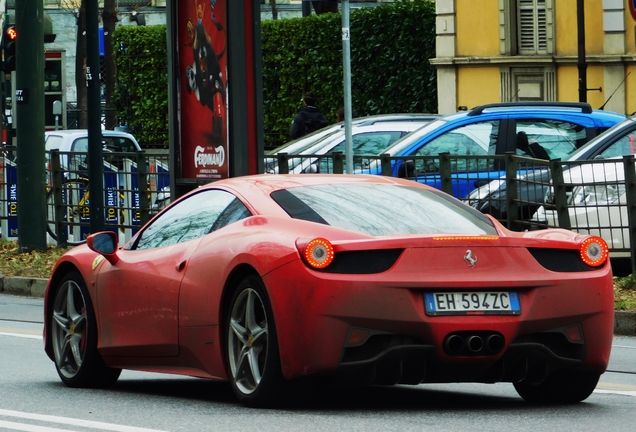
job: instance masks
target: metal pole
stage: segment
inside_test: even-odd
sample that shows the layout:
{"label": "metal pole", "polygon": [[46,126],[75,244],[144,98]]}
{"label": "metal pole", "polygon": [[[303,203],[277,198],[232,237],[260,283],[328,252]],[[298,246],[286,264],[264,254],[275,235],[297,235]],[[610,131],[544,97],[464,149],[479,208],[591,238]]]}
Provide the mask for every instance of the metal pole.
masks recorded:
{"label": "metal pole", "polygon": [[43,1],[17,1],[16,6],[16,74],[15,119],[17,146],[17,155],[18,229],[18,243],[21,251],[29,251],[37,249],[46,249],[46,190],[44,132],[45,128],[44,113],[44,46]]}
{"label": "metal pole", "polygon": [[103,163],[101,120],[101,92],[98,25],[98,0],[86,0],[86,53],[87,63],[86,74],[88,109],[88,152],[89,188],[90,198],[89,202],[90,218],[90,229],[91,233],[105,230]]}
{"label": "metal pole", "polygon": [[586,71],[587,67],[585,49],[585,30],[584,7],[584,0],[577,0],[577,21],[578,43],[578,64],[577,62],[579,81],[579,102],[587,102],[587,84]]}
{"label": "metal pole", "polygon": [[353,174],[353,156],[352,133],[351,127],[352,121],[352,96],[351,91],[350,38],[349,0],[342,0],[342,28],[343,50],[343,71],[345,122],[345,148],[346,170],[348,174]]}

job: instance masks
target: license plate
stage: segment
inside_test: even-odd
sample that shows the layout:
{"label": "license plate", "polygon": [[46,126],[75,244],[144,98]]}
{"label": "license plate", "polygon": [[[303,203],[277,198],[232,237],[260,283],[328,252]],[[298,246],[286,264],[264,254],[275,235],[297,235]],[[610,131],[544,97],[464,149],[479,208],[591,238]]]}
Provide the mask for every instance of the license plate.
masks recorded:
{"label": "license plate", "polygon": [[435,316],[440,315],[519,315],[521,311],[518,295],[516,292],[494,292],[441,292],[425,293],[426,314]]}

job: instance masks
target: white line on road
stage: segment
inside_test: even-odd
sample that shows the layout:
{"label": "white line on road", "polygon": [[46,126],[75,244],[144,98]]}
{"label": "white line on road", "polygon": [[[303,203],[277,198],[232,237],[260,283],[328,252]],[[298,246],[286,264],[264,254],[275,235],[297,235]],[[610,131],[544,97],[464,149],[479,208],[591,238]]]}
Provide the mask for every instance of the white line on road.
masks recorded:
{"label": "white line on road", "polygon": [[51,428],[38,425],[32,425],[10,422],[0,420],[0,428],[4,429],[21,431],[34,432],[76,432],[69,430],[65,429]]}
{"label": "white line on road", "polygon": [[613,394],[631,396],[636,396],[636,391],[624,391],[612,390],[596,389],[595,388],[594,393]]}
{"label": "white line on road", "polygon": [[619,348],[632,349],[636,349],[636,346],[626,346],[616,345],[612,345],[612,348]]}
{"label": "white line on road", "polygon": [[[0,416],[13,417],[32,420],[55,423],[64,424],[74,426],[120,432],[165,432],[165,431],[121,425],[85,420],[47,415],[27,413],[23,412],[0,409]],[[43,430],[60,431],[60,429],[16,429],[19,430]]]}
{"label": "white line on road", "polygon": [[19,333],[0,332],[0,335],[26,338],[37,339],[42,340],[42,336],[40,335],[23,334]]}

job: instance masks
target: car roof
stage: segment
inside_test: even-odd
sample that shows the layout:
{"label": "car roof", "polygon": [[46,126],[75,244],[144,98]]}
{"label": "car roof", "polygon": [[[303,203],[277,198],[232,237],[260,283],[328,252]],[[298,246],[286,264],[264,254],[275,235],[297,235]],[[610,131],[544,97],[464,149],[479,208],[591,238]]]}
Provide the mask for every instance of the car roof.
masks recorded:
{"label": "car roof", "polygon": [[[436,114],[402,113],[401,114],[386,114],[361,117],[352,119],[352,129],[359,126],[378,127],[384,127],[388,124],[398,123],[403,124],[410,124],[404,127],[414,127],[408,130],[414,130],[423,124],[440,117]],[[286,143],[272,150],[266,152],[266,155],[275,155],[282,152],[293,154],[298,154],[320,141],[333,134],[344,131],[345,122],[340,122],[326,127]],[[382,129],[386,131],[391,129]],[[412,126],[414,124],[419,126]]]}
{"label": "car roof", "polygon": [[[88,129],[66,129],[68,130],[46,131],[44,135],[54,135],[76,137],[88,136]],[[106,130],[101,131],[102,136],[124,137],[132,139],[136,141],[133,135],[129,133],[120,131]]]}
{"label": "car roof", "polygon": [[592,123],[596,127],[610,127],[626,118],[623,114],[598,110],[593,110],[589,104],[585,103],[559,102],[515,102],[511,103],[497,103],[482,105],[472,109],[442,116],[435,120],[425,124],[410,134],[398,140],[386,149],[388,154],[399,155],[401,151],[408,149],[424,137],[442,128],[446,130],[482,121],[499,119],[503,117],[518,118],[535,118],[549,120],[561,120],[581,123],[582,118],[588,123]]}

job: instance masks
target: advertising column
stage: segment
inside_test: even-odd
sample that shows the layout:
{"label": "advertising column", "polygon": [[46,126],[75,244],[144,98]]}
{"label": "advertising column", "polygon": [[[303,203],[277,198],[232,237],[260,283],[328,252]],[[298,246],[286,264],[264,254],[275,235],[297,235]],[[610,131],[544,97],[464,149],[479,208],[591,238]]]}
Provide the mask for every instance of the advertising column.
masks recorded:
{"label": "advertising column", "polygon": [[228,108],[227,36],[226,29],[227,25],[226,0],[186,0],[178,2],[177,25],[177,46],[179,51],[179,65],[181,80],[180,132],[182,177],[200,181],[215,180],[229,177],[228,140]]}

